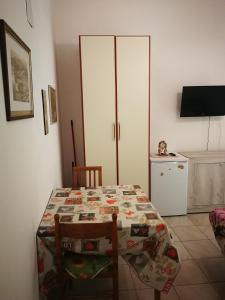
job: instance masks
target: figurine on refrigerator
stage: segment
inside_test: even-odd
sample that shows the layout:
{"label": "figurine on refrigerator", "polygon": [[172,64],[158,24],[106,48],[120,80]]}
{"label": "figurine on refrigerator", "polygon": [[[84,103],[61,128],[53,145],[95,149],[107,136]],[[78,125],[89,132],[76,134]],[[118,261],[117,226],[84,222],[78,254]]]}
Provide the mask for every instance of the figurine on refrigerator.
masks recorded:
{"label": "figurine on refrigerator", "polygon": [[158,145],[158,155],[162,156],[166,156],[168,155],[167,152],[167,143],[163,140],[164,141],[160,141]]}

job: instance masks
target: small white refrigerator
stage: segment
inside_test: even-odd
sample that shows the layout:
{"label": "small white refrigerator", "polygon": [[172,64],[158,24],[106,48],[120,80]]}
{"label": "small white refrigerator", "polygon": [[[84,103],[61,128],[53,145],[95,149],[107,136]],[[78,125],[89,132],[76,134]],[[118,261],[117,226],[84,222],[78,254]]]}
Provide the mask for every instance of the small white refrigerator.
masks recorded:
{"label": "small white refrigerator", "polygon": [[161,216],[170,216],[183,215],[187,214],[187,195],[188,173],[188,158],[185,157],[175,152],[176,156],[166,156],[152,155],[150,156],[151,170],[151,200],[153,204],[159,212]]}

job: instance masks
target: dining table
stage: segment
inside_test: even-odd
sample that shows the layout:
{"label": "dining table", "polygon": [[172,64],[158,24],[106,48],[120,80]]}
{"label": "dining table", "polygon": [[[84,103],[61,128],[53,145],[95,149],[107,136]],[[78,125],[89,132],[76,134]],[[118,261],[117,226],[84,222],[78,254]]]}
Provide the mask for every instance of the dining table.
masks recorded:
{"label": "dining table", "polygon": [[[37,240],[37,254],[39,285],[39,299],[49,299],[48,297],[57,287],[57,281],[55,259],[54,214],[60,214],[60,222],[67,223],[93,223],[106,222],[112,220],[112,213],[117,213],[118,253],[132,269],[141,282],[153,288],[157,291],[167,294],[170,290],[175,279],[180,269],[180,261],[178,252],[174,244],[166,223],[139,185],[133,185],[120,185],[102,186],[91,188],[81,188],[76,190],[71,188],[57,188],[53,190],[50,197],[38,228],[36,236]],[[106,253],[110,247],[110,241],[103,237],[97,240],[75,240],[67,238],[63,239],[62,246],[65,250],[88,254],[95,254],[101,255]],[[90,278],[94,278],[97,275],[92,273]]]}

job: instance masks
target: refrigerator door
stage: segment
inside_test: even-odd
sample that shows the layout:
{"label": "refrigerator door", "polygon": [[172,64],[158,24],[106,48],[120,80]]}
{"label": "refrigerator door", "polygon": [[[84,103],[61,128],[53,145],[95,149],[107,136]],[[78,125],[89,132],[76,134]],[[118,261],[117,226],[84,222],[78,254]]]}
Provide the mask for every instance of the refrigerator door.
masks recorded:
{"label": "refrigerator door", "polygon": [[151,162],[151,200],[154,205],[162,216],[183,215],[187,213],[187,184],[188,166],[187,162]]}

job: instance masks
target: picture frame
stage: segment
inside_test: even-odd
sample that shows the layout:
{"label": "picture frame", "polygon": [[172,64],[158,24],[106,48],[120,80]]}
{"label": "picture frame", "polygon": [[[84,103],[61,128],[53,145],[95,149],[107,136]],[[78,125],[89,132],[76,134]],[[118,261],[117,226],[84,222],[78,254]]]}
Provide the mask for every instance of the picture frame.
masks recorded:
{"label": "picture frame", "polygon": [[45,90],[43,90],[41,91],[42,95],[42,98],[43,112],[44,129],[45,136],[46,135],[49,133],[48,117],[47,106],[47,94]]}
{"label": "picture frame", "polygon": [[52,125],[54,123],[57,122],[57,106],[56,95],[56,91],[53,87],[49,85],[48,88],[49,103],[50,111],[50,121]]}
{"label": "picture frame", "polygon": [[0,46],[2,69],[3,82],[5,102],[6,112],[6,117],[7,121],[15,120],[34,117],[33,93],[32,76],[31,54],[31,50],[9,26],[5,21],[1,19],[0,22]]}

